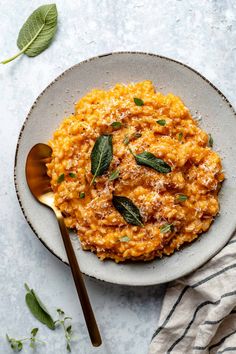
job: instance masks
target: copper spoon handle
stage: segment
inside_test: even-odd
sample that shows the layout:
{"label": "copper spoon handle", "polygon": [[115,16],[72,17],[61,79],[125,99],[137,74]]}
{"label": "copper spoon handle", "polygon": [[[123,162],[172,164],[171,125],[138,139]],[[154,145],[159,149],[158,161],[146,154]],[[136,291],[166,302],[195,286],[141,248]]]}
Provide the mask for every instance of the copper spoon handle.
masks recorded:
{"label": "copper spoon handle", "polygon": [[60,212],[61,211],[56,211],[56,214],[67,255],[71,269],[77,291],[80,301],[86,323],[92,344],[96,347],[100,346],[102,342],[98,327],[94,315],[90,302],[88,295],[80,269],[74,251],[70,238],[68,231],[65,225],[64,220]]}

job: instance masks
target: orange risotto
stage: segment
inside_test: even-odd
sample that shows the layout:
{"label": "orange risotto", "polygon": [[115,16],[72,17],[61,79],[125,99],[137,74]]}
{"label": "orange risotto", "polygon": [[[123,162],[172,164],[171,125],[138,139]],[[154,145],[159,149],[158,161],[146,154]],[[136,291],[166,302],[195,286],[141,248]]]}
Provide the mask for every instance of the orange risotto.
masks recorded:
{"label": "orange risotto", "polygon": [[[165,255],[170,255],[182,245],[191,242],[208,229],[219,210],[218,193],[220,185],[224,178],[220,157],[211,149],[212,139],[198,125],[180,98],[171,94],[166,95],[156,92],[152,82],[145,81],[128,85],[118,84],[109,91],[95,89],[79,100],[75,107],[75,113],[64,119],[49,143],[53,150],[51,162],[47,165],[52,187],[55,194],[55,204],[63,213],[67,227],[75,229],[80,239],[83,249],[95,252],[100,259],[111,258],[117,262],[128,260],[148,260]],[[131,212],[128,204],[118,207],[114,201],[115,196],[122,197],[131,204]],[[109,156],[103,169],[99,168],[103,162],[102,150],[105,145]],[[99,144],[99,137],[104,137],[104,145],[96,150],[95,143]],[[143,156],[143,152],[148,153],[143,164],[139,163],[137,156]],[[168,168],[164,171],[153,167],[161,164]],[[93,153],[95,160],[94,167],[92,157]],[[100,173],[93,172],[96,168]]]}

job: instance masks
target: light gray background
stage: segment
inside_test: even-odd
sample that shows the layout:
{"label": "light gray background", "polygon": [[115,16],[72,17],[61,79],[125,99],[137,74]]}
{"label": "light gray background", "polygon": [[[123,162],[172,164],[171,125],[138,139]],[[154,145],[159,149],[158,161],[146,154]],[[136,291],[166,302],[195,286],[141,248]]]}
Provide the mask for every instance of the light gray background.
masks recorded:
{"label": "light gray background", "polygon": [[[36,353],[61,354],[66,353],[63,336],[61,330],[51,331],[37,323],[28,311],[24,302],[24,281],[37,290],[54,315],[56,307],[61,307],[73,317],[73,325],[75,332],[75,340],[72,346],[74,353],[89,354],[97,353],[108,354],[147,354],[149,341],[157,325],[163,293],[166,286],[159,286],[140,288],[117,286],[86,278],[86,282],[101,330],[104,344],[101,348],[92,348],[89,342],[83,318],[68,268],[48,252],[35,236],[27,224],[22,214],[15,194],[13,178],[14,155],[18,135],[24,119],[37,95],[61,72],[78,62],[93,56],[111,51],[132,50],[152,52],[180,60],[198,70],[222,90],[234,106],[236,105],[235,91],[236,85],[236,2],[228,0],[208,1],[186,0],[182,1],[126,0],[58,0],[59,28],[56,38],[51,47],[39,56],[33,59],[22,57],[6,65],[0,65],[0,160],[0,206],[1,210],[0,229],[0,353],[8,354],[12,352],[6,343],[4,337],[6,332],[17,338],[24,336],[36,325],[40,328],[39,337],[47,342],[47,346],[39,346]],[[29,14],[37,7],[48,1],[28,0],[0,0],[0,61],[16,53],[17,49],[15,44],[19,29]],[[24,353],[31,352],[27,345]],[[224,124],[222,116],[222,130]]]}

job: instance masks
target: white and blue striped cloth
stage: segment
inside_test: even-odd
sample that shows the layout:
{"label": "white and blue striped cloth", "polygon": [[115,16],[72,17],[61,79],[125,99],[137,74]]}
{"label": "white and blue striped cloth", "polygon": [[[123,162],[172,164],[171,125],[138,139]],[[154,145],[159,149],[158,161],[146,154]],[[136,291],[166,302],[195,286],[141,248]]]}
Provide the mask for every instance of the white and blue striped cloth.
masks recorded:
{"label": "white and blue striped cloth", "polygon": [[149,354],[217,354],[228,353],[236,354],[236,236],[234,236],[224,248],[219,253],[203,266],[193,273],[172,283],[168,286],[166,294],[164,299],[158,328],[154,334],[152,341],[149,348]]}

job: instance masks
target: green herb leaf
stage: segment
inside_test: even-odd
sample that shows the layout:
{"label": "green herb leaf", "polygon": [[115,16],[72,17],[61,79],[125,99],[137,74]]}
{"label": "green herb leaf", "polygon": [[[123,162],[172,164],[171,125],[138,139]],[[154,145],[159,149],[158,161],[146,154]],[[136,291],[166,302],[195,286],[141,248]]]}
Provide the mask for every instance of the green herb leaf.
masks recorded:
{"label": "green herb leaf", "polygon": [[162,119],[160,120],[155,121],[160,125],[163,126],[167,125],[166,124],[166,120]]}
{"label": "green herb leaf", "polygon": [[31,291],[26,290],[28,291],[25,297],[25,300],[28,307],[31,312],[35,318],[39,320],[40,322],[44,324],[49,328],[53,330],[55,329],[55,325],[53,319],[44,305],[35,293],[33,289],[29,290]]}
{"label": "green herb leaf", "polygon": [[183,137],[183,133],[181,131],[178,135],[178,140],[181,141]]}
{"label": "green herb leaf", "polygon": [[128,198],[123,196],[115,196],[113,195],[112,201],[113,205],[118,212],[122,215],[126,222],[132,225],[141,226],[143,226],[142,219],[140,212],[136,205]]}
{"label": "green herb leaf", "polygon": [[109,177],[109,180],[112,181],[118,178],[119,176],[119,170],[116,170],[112,171]]}
{"label": "green herb leaf", "polygon": [[66,328],[66,332],[69,334],[71,334],[72,328],[72,326],[70,325]]}
{"label": "green herb leaf", "polygon": [[214,142],[211,134],[209,134],[208,137],[208,143],[209,147],[211,147],[212,149],[213,145]]}
{"label": "green herb leaf", "polygon": [[189,197],[183,194],[178,194],[177,199],[177,201],[182,202],[186,201],[188,198]]}
{"label": "green herb leaf", "polygon": [[107,170],[113,157],[112,136],[110,135],[101,135],[101,136],[97,138],[91,153],[91,173],[93,174],[93,178],[90,184],[91,186],[94,182],[96,177],[99,176],[103,175]]}
{"label": "green herb leaf", "polygon": [[72,178],[76,178],[76,174],[71,172],[70,171],[69,176]]}
{"label": "green herb leaf", "polygon": [[80,199],[84,199],[85,197],[85,192],[80,192],[79,197]]}
{"label": "green herb leaf", "polygon": [[121,128],[122,127],[122,123],[117,121],[113,122],[111,125],[115,130],[116,128],[116,130]]}
{"label": "green herb leaf", "polygon": [[64,173],[62,174],[58,177],[57,182],[58,184],[64,181],[65,177]]}
{"label": "green herb leaf", "polygon": [[131,239],[127,236],[124,236],[120,238],[119,241],[122,242],[129,242],[130,240]]}
{"label": "green herb leaf", "polygon": [[126,135],[123,141],[124,145],[128,145],[130,141],[129,137]]}
{"label": "green herb leaf", "polygon": [[163,233],[167,233],[172,231],[173,229],[173,225],[171,224],[167,224],[169,223],[166,224],[161,226],[160,228],[160,232]]}
{"label": "green herb leaf", "polygon": [[137,155],[134,155],[136,161],[138,165],[143,165],[152,168],[157,171],[157,172],[166,174],[167,173],[171,172],[171,167],[165,162],[161,159],[158,158],[153,154],[149,152],[145,151]]}
{"label": "green herb leaf", "polygon": [[57,311],[59,315],[64,315],[65,314],[63,310],[58,308]]}
{"label": "green herb leaf", "polygon": [[9,334],[6,334],[6,338],[9,343],[11,347],[14,351],[19,352],[23,349],[23,344],[21,340],[17,340],[13,338],[11,338],[7,335]]}
{"label": "green herb leaf", "polygon": [[63,327],[61,328],[63,328],[66,341],[66,347],[69,352],[71,352],[71,348],[70,344],[72,332],[72,325],[66,326],[66,320],[70,320],[73,318],[66,316],[65,318],[65,314],[63,310],[59,309],[57,309],[57,311],[59,315],[59,319],[54,322],[56,324]]}
{"label": "green herb leaf", "polygon": [[57,9],[56,4],[50,4],[46,5],[43,5],[36,9],[28,18],[22,27],[19,33],[17,41],[17,45],[21,52],[8,59],[1,62],[3,65],[13,60],[19,56],[23,53],[30,57],[33,57],[38,55],[46,49],[50,44],[56,32],[57,28]]}
{"label": "green herb leaf", "polygon": [[37,335],[38,329],[39,328],[33,328],[31,332],[32,336],[35,337]]}
{"label": "green herb leaf", "polygon": [[139,98],[134,98],[134,101],[137,106],[143,106],[144,104],[143,100]]}
{"label": "green herb leaf", "polygon": [[134,138],[139,138],[143,135],[140,133],[135,133],[134,136]]}

